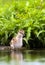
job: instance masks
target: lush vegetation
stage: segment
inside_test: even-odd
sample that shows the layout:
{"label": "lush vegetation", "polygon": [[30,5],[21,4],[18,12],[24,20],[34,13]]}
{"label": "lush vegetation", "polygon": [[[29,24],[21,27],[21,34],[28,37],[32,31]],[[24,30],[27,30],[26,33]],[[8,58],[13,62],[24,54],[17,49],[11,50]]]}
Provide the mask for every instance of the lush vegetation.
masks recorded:
{"label": "lush vegetation", "polygon": [[[40,46],[40,41],[44,48],[45,42],[45,0],[0,0],[0,44],[4,44],[3,45],[7,44],[8,45],[10,41],[10,39],[14,36],[15,36],[19,29],[24,29],[25,33],[24,41],[27,42],[23,44],[26,46],[30,46],[32,44],[34,48],[35,46],[36,45]],[[38,39],[39,43],[38,45],[37,41],[35,45],[35,41],[33,44],[29,42],[32,40],[32,41],[37,40]]]}

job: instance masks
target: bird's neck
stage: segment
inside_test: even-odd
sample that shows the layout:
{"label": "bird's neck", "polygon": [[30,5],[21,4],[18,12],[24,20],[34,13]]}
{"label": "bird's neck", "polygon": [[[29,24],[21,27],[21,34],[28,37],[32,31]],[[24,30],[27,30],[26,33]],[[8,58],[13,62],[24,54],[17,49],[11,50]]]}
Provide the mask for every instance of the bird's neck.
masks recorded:
{"label": "bird's neck", "polygon": [[15,37],[20,41],[22,41],[23,37],[18,35]]}
{"label": "bird's neck", "polygon": [[22,36],[18,35],[17,34],[16,38],[20,39],[24,38]]}

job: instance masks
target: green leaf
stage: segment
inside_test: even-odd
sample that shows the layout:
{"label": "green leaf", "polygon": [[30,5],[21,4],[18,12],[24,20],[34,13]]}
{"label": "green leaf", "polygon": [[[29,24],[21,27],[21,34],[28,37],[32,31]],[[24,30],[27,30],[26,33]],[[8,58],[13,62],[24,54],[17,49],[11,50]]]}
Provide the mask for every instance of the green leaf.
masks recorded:
{"label": "green leaf", "polygon": [[27,30],[26,37],[27,41],[31,35],[31,28],[30,26]]}
{"label": "green leaf", "polygon": [[37,37],[39,37],[41,33],[45,33],[45,30],[42,30],[38,32]]}

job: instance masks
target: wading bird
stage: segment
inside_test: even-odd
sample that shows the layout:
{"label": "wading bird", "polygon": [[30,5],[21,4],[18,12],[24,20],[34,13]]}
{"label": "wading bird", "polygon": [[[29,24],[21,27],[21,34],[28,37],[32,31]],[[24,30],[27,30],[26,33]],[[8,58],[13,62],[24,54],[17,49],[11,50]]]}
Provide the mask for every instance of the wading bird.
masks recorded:
{"label": "wading bird", "polygon": [[19,31],[16,36],[17,37],[13,37],[10,43],[10,47],[13,49],[17,48],[21,48],[23,44],[22,40],[23,42],[24,30],[19,30]]}

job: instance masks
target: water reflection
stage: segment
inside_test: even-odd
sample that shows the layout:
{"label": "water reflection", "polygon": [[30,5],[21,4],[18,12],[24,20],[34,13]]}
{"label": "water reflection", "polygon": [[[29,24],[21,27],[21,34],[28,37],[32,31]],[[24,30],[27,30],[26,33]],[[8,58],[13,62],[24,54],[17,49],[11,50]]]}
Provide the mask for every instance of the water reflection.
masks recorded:
{"label": "water reflection", "polygon": [[29,51],[27,50],[23,52],[17,51],[0,51],[0,65],[45,65],[45,51],[44,50],[42,51],[36,50],[38,51]]}
{"label": "water reflection", "polygon": [[23,59],[23,54],[19,51],[20,52],[16,51],[14,52],[13,50],[11,53],[11,64],[16,65],[22,65]]}

